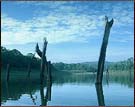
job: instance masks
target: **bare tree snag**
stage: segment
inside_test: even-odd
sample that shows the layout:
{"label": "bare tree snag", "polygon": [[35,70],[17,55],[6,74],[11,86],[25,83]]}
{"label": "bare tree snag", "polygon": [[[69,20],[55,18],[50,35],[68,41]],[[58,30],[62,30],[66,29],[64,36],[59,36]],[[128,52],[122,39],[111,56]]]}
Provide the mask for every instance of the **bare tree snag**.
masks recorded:
{"label": "bare tree snag", "polygon": [[47,80],[50,81],[51,81],[51,61],[48,61],[47,66]]}
{"label": "bare tree snag", "polygon": [[31,57],[30,61],[28,65],[28,76],[30,79],[31,67],[32,59],[33,59],[35,55],[34,53]]}
{"label": "bare tree snag", "polygon": [[105,106],[104,98],[103,91],[102,84],[96,84],[95,87],[96,85],[96,89],[98,101],[99,106]]}
{"label": "bare tree snag", "polygon": [[111,21],[108,21],[108,17],[104,17],[106,18],[106,23],[105,28],[104,35],[101,48],[100,53],[100,55],[98,63],[98,68],[96,82],[97,84],[101,84],[102,82],[103,74],[105,59],[106,55],[106,51],[109,37],[111,27],[112,27],[114,20],[113,22],[113,18]]}
{"label": "bare tree snag", "polygon": [[[40,58],[42,58],[42,53],[40,49],[39,50],[38,42],[36,45],[36,51]],[[45,56],[45,63],[47,63],[46,55]],[[46,45],[45,49],[47,47],[47,43]],[[44,53],[46,54],[46,52]]]}
{"label": "bare tree snag", "polygon": [[47,101],[51,101],[51,89],[52,83],[53,82],[49,81],[47,83],[47,91],[46,89],[47,92],[46,93]]}
{"label": "bare tree snag", "polygon": [[36,45],[36,50],[37,54],[41,57],[39,58],[42,58],[42,53],[39,48],[38,43]]}
{"label": "bare tree snag", "polygon": [[43,84],[44,77],[44,73],[46,62],[46,55],[45,57],[46,52],[47,42],[46,38],[44,38],[43,50],[42,53],[41,64],[41,68],[40,79],[40,83]]}

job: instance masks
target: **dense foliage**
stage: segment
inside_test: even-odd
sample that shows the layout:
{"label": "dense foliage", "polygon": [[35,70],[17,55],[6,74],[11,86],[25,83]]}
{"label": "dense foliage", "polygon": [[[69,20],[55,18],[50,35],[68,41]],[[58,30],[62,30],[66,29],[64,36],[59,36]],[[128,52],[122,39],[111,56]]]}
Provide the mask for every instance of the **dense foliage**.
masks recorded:
{"label": "dense foliage", "polygon": [[35,57],[31,59],[31,58],[33,54],[31,53],[29,53],[25,56],[20,52],[19,51],[15,49],[11,50],[7,50],[6,48],[2,47],[1,48],[1,53],[2,63],[2,67],[6,68],[4,67],[8,66],[6,65],[9,64],[12,66],[10,67],[17,68],[27,68],[30,62],[32,62],[31,65],[32,68],[39,68],[40,64],[40,59],[39,59]]}
{"label": "dense foliage", "polygon": [[[31,65],[32,68],[36,69],[40,69],[40,61],[41,61],[40,59],[35,57],[31,59],[31,58],[33,55],[32,53],[28,53],[25,57],[22,53],[15,49],[11,50],[7,50],[6,48],[2,47],[1,48],[1,52],[2,56],[1,54],[2,60],[2,67],[4,67],[5,68],[9,63],[12,67],[17,68],[27,68],[29,63],[32,62]],[[60,62],[58,63],[53,63],[54,68],[59,71],[64,70],[71,72],[71,71],[74,72],[96,72],[97,70],[97,62],[93,62],[77,63],[68,64]],[[124,71],[133,69],[131,70],[133,70],[134,65],[134,61],[132,57],[124,61],[116,62],[106,62],[105,65],[105,70],[108,69],[116,71],[117,70]]]}
{"label": "dense foliage", "polygon": [[54,65],[56,69],[63,70],[71,71],[69,70],[71,70],[75,72],[81,72],[79,71],[83,72],[87,71],[88,72],[96,72],[97,68],[97,62],[92,62],[84,63],[80,63],[66,64],[61,62],[60,63],[56,63],[52,64]]}
{"label": "dense foliage", "polygon": [[120,70],[122,71],[127,70],[133,70],[134,68],[134,61],[133,57],[129,58],[127,60],[114,63],[112,63],[108,66],[109,68],[110,69],[115,71]]}
{"label": "dense foliage", "polygon": [[[71,71],[69,70],[74,70],[74,72],[84,71],[85,73],[85,71],[90,72],[97,72],[97,70],[98,62],[88,62],[82,63],[70,64],[66,64],[61,62],[60,63],[56,63],[52,64],[54,65],[56,69],[63,70],[67,70]],[[132,70],[133,72],[134,66],[134,61],[132,57],[124,61],[114,62],[106,62],[105,65],[104,70],[106,71],[108,69],[114,71],[119,71],[117,70],[122,71]]]}

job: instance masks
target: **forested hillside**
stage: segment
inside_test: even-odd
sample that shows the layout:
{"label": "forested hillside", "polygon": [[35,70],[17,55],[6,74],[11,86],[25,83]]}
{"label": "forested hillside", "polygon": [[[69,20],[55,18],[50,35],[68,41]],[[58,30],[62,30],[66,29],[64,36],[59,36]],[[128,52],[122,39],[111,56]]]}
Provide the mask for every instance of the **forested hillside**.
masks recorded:
{"label": "forested hillside", "polygon": [[[12,68],[22,68],[26,69],[28,68],[28,64],[29,64],[31,60],[32,64],[31,62],[31,68],[36,69],[40,69],[40,61],[41,61],[40,59],[35,57],[31,59],[31,58],[33,55],[32,53],[28,53],[25,57],[22,53],[15,49],[11,50],[6,49],[5,47],[1,47],[1,53],[2,63],[1,63],[3,68],[6,68],[7,64],[10,64]],[[56,63],[54,63],[52,64],[55,69],[59,71],[63,70],[68,71],[77,72],[81,71],[92,72],[96,72],[97,70],[97,63],[98,63],[96,60],[95,62],[91,62],[77,63],[68,64],[60,62]],[[133,70],[134,64],[134,62],[133,57],[131,57],[124,61],[114,62],[106,62],[105,65],[105,70],[107,69],[115,71],[117,70],[124,71],[129,70]]]}

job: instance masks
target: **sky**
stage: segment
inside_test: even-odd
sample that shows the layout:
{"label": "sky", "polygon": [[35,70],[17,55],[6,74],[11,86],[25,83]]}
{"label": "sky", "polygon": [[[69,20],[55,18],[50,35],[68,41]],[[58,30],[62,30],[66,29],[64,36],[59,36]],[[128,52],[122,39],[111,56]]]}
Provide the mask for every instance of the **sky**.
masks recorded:
{"label": "sky", "polygon": [[114,23],[111,29],[106,55],[106,61],[121,61],[134,56],[134,45],[133,47],[134,41],[134,1],[108,1],[110,2],[104,1],[47,1],[13,1],[15,2],[9,1],[3,1],[1,5],[1,45],[9,49],[17,49],[25,55],[28,53],[35,53],[35,46],[38,42],[41,50],[42,50],[43,38],[46,37],[48,42],[47,49],[47,60],[51,60],[53,62],[57,62],[74,63],[83,62],[98,61],[101,46],[104,32],[105,24],[105,16],[108,16],[109,20],[114,19]]}

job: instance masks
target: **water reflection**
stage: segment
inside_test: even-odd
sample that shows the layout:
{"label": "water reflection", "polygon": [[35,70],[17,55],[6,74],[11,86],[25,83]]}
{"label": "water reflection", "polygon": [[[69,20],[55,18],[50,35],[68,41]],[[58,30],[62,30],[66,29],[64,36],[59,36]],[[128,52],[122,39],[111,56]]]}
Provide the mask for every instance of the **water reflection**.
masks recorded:
{"label": "water reflection", "polygon": [[28,87],[28,91],[31,99],[32,99],[33,105],[36,105],[36,102],[37,96],[34,97],[31,89],[29,88],[31,87]]}
{"label": "water reflection", "polygon": [[6,88],[7,97],[9,97],[9,82],[5,81],[7,82],[5,84]]}
{"label": "water reflection", "polygon": [[95,84],[97,95],[98,102],[99,106],[105,106],[104,96],[103,91],[102,84]]}
{"label": "water reflection", "polygon": [[51,81],[47,81],[47,87],[45,95],[44,92],[44,87],[41,83],[40,86],[40,91],[41,101],[41,105],[39,106],[46,106],[47,105],[47,101],[50,101],[51,99],[51,89],[52,85]]}
{"label": "water reflection", "polygon": [[34,98],[31,92],[30,93],[30,98],[31,98],[34,105],[36,105],[36,102],[35,102],[37,98],[38,97]]}
{"label": "water reflection", "polygon": [[[6,101],[11,100],[18,101],[21,97],[21,96],[25,94],[29,95],[29,97],[33,103],[33,105],[38,105],[38,104],[42,106],[45,105],[43,106],[47,105],[47,102],[50,101],[51,101],[51,93],[52,83],[55,85],[60,86],[67,83],[71,84],[75,83],[74,84],[82,85],[83,87],[83,84],[87,84],[88,86],[92,86],[95,82],[96,75],[94,74],[72,74],[66,75],[60,74],[62,75],[53,75],[52,77],[52,81],[48,80],[47,83],[45,83],[42,85],[39,84],[40,79],[39,81],[38,79],[34,80],[33,79],[27,80],[26,79],[19,81],[17,79],[13,81],[12,78],[8,83],[4,81],[2,81],[2,85],[1,90],[2,95],[1,97],[2,103],[6,103]],[[123,75],[122,73],[119,75],[110,74],[105,74],[104,77],[103,82],[103,87],[102,86],[102,85],[95,85],[97,96],[98,103],[100,106],[104,106],[105,104],[103,90],[103,88],[105,85],[111,86],[112,83],[116,83],[120,85],[128,86],[129,88],[133,88],[133,83],[134,78],[132,72],[128,72],[128,73]],[[41,97],[39,97],[34,94],[38,91],[39,91],[39,96]],[[41,100],[40,104],[38,103],[39,99],[41,99]],[[25,88],[24,86],[25,83]],[[84,91],[83,89],[82,91]]]}
{"label": "water reflection", "polygon": [[44,88],[42,84],[40,86],[40,90],[41,102],[41,106],[44,106],[42,105],[46,106],[47,104],[47,99],[45,95],[44,97]]}
{"label": "water reflection", "polygon": [[107,72],[106,75],[106,82],[109,87],[109,72]]}

